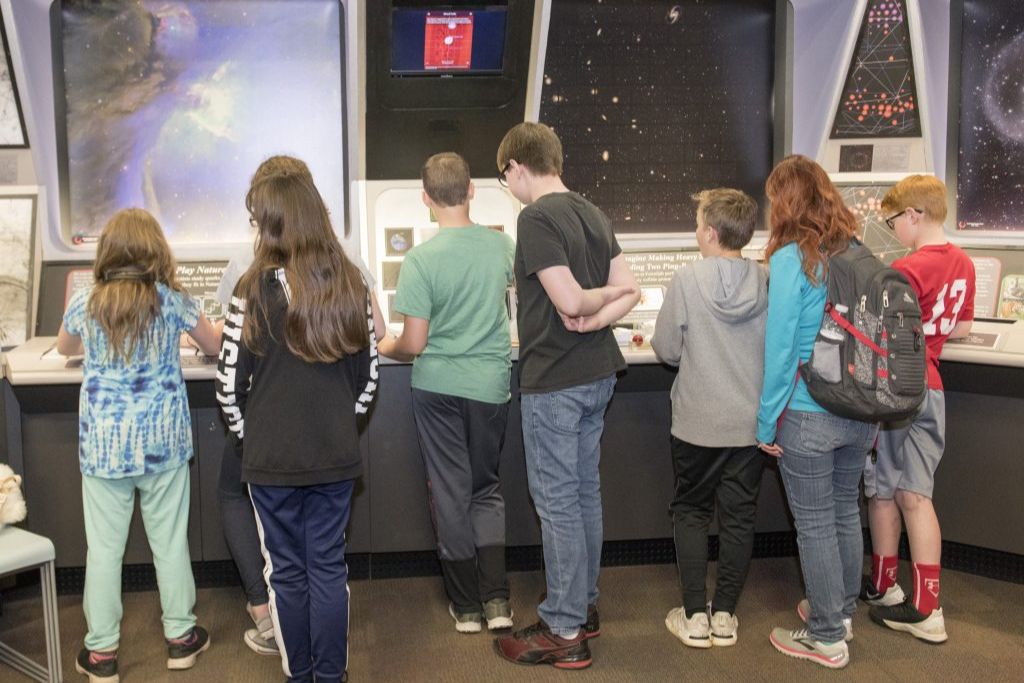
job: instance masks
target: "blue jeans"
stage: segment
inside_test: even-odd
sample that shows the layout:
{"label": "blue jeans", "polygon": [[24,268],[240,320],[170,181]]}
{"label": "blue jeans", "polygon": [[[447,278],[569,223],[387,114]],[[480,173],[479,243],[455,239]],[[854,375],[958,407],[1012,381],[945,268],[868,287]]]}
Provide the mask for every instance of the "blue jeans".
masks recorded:
{"label": "blue jeans", "polygon": [[860,586],[863,561],[863,537],[859,506],[859,484],[867,455],[877,434],[877,425],[838,417],[828,413],[787,411],[777,436],[777,442],[783,450],[780,467],[791,511],[794,517],[802,571],[811,612],[807,623],[811,636],[822,642],[835,642],[844,638],[845,630],[842,620],[853,616]]}
{"label": "blue jeans", "polygon": [[587,606],[596,602],[598,596],[597,583],[603,539],[603,524],[599,474],[600,441],[604,426],[604,414],[617,379],[612,375],[594,382],[548,393],[521,394],[521,404],[524,445],[530,493],[541,521],[547,588],[547,598],[538,606],[538,614],[555,634],[564,636],[574,633],[586,622]]}

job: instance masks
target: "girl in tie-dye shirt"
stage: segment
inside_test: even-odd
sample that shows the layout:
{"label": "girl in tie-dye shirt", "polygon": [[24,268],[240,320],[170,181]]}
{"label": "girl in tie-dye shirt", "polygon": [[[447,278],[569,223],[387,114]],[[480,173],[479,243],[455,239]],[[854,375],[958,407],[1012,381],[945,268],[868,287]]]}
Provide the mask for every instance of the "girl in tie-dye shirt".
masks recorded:
{"label": "girl in tie-dye shirt", "polygon": [[190,564],[187,533],[190,494],[188,461],[193,455],[191,423],[180,364],[179,337],[186,331],[207,355],[217,354],[220,335],[176,281],[174,260],[157,220],[142,209],[126,209],[112,216],[98,241],[93,287],[72,295],[58,337],[57,350],[67,355],[85,353],[79,411],[79,450],[85,522],[88,549],[84,606],[89,631],[75,668],[95,680],[112,680],[116,677],[121,609],[121,565],[137,492],[158,577],[169,668],[186,670],[209,644],[208,634],[194,623],[195,586]]}

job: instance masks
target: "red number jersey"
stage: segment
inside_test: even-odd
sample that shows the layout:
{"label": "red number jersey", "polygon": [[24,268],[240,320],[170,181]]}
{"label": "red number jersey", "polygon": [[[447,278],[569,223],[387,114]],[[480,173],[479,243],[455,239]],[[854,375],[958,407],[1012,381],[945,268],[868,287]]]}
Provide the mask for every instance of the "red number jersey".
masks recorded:
{"label": "red number jersey", "polygon": [[973,263],[963,250],[950,243],[940,245],[927,245],[891,264],[906,276],[919,298],[924,326],[928,366],[928,388],[942,390],[942,384],[938,370],[939,360],[943,345],[958,323],[974,320],[975,271]]}

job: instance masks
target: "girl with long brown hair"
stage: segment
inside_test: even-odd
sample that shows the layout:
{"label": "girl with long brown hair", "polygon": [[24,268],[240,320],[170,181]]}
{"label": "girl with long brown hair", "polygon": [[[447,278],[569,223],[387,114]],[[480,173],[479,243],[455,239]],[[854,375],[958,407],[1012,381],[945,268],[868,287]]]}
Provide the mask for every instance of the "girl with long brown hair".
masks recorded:
{"label": "girl with long brown hair", "polygon": [[833,668],[845,667],[849,661],[847,642],[852,636],[852,620],[860,587],[863,546],[859,507],[859,481],[878,426],[832,415],[814,401],[798,373],[799,365],[808,361],[824,313],[829,256],[846,248],[856,234],[856,221],[822,167],[806,157],[794,155],[781,160],[765,183],[770,207],[770,238],[766,249],[770,270],[763,387],[758,416],[758,441],[763,451],[780,458],[780,469],[795,524],[807,599],[800,603],[797,611],[807,628],[792,630],[775,628],[770,641],[782,653]]}
{"label": "girl with long brown hair", "polygon": [[145,527],[157,571],[165,636],[168,646],[168,669],[188,669],[209,645],[209,636],[194,617],[195,586],[190,564],[187,533],[190,494],[188,461],[193,455],[192,433],[185,387],[180,366],[179,342],[182,331],[188,332],[203,351],[212,356],[219,349],[220,333],[204,318],[198,302],[187,295],[176,281],[174,259],[157,221],[143,209],[125,209],[115,214],[104,228],[98,243],[93,286],[72,295],[58,336],[57,351],[69,355],[84,352],[83,377],[79,408],[79,451],[88,553],[83,605],[89,629],[75,668],[93,683],[117,680],[117,651],[121,613],[121,564],[138,489]]}
{"label": "girl with long brown hair", "polygon": [[230,429],[242,443],[242,480],[248,483],[267,564],[264,574],[269,586],[270,612],[285,674],[292,680],[343,680],[347,666],[348,598],[345,533],[355,478],[362,474],[356,414],[366,413],[376,388],[377,372],[372,309],[368,288],[356,266],[347,258],[332,228],[327,210],[308,172],[283,170],[254,177],[245,203],[258,230],[255,259],[235,289],[226,322],[217,379],[218,398]]}

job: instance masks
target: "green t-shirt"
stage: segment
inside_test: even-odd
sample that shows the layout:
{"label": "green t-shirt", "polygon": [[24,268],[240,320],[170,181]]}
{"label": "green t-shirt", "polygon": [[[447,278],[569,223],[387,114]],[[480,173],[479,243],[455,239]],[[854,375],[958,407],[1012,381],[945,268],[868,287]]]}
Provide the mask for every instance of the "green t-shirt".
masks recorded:
{"label": "green t-shirt", "polygon": [[491,403],[504,403],[510,399],[509,383],[511,363],[511,349],[506,292],[513,280],[514,243],[509,236],[479,225],[441,229],[433,239],[410,250],[402,263],[394,308],[405,315],[429,320],[427,345],[413,365],[411,387]]}

